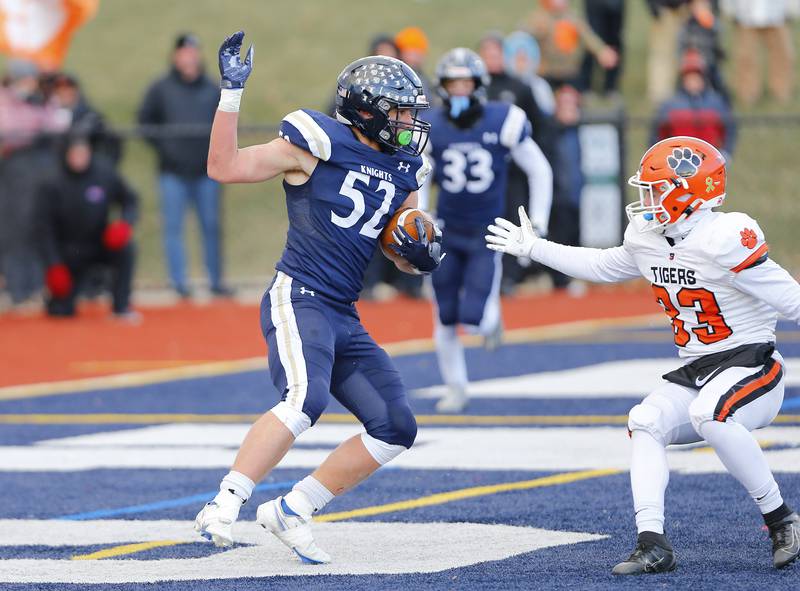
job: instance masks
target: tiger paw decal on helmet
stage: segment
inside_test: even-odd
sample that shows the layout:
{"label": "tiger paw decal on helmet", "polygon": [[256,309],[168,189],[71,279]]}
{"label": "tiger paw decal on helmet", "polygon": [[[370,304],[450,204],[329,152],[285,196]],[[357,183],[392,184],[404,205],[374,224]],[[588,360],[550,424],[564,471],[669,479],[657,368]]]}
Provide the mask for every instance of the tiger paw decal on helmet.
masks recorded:
{"label": "tiger paw decal on helmet", "polygon": [[689,147],[684,148],[677,148],[673,150],[672,155],[667,157],[667,163],[672,170],[681,178],[689,178],[695,176],[702,161],[699,155],[695,154]]}

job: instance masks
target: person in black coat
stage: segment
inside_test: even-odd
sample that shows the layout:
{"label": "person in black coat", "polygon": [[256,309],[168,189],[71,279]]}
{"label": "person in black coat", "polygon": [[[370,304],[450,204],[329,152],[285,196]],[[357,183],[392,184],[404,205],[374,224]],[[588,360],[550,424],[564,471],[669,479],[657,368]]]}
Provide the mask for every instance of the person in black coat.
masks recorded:
{"label": "person in black coat", "polygon": [[169,136],[157,129],[145,129],[146,137],[156,150],[160,169],[159,182],[163,221],[164,241],[169,274],[173,287],[181,297],[187,298],[191,296],[186,273],[187,258],[183,242],[183,226],[186,208],[193,205],[197,213],[203,241],[205,261],[212,293],[218,296],[229,296],[233,294],[223,281],[221,243],[220,185],[208,177],[206,171],[210,129],[219,100],[219,85],[208,78],[204,72],[199,40],[193,34],[182,34],[176,39],[169,72],[151,85],[146,93],[138,113],[139,124],[147,126],[169,125],[179,127],[169,131]]}
{"label": "person in black coat", "polygon": [[136,315],[130,309],[130,298],[135,259],[135,245],[133,239],[133,228],[138,214],[138,197],[118,173],[112,163],[104,157],[93,153],[93,148],[86,135],[68,135],[63,141],[60,151],[60,167],[40,185],[37,194],[36,235],[46,270],[45,282],[47,287],[46,308],[50,316],[74,316],[76,297],[85,285],[92,269],[101,266],[111,270],[111,286],[114,315],[123,318],[132,318]]}

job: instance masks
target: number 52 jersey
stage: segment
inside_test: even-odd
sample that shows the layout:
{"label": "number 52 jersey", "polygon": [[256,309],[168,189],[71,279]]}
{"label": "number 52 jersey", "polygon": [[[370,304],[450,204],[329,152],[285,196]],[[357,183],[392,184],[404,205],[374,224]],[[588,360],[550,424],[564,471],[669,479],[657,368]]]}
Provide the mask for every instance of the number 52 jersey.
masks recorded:
{"label": "number 52 jersey", "polygon": [[640,233],[632,226],[628,226],[622,248],[629,256],[620,259],[623,265],[634,265],[640,274],[650,281],[656,300],[670,318],[675,340],[681,357],[691,358],[729,350],[744,344],[774,342],[777,313],[781,312],[794,321],[800,321],[800,285],[782,268],[768,257],[769,248],[762,231],[755,220],[742,213],[709,212],[684,239],[671,245],[662,235],[652,232]]}
{"label": "number 52 jersey", "polygon": [[299,285],[337,301],[348,304],[357,301],[366,267],[376,248],[378,236],[388,220],[413,191],[417,190],[430,172],[430,167],[423,158],[401,153],[390,154],[376,150],[360,142],[348,126],[316,111],[300,110],[290,113],[281,121],[279,136],[315,156],[319,160],[309,179],[302,185],[290,185],[284,181],[289,225],[285,250],[275,268],[296,280]]}

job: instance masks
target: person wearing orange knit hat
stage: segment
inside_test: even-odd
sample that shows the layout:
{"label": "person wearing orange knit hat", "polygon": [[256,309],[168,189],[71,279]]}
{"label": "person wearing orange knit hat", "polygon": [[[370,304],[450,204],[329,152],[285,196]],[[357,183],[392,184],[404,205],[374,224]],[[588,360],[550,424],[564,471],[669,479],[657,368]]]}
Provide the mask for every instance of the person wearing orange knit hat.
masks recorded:
{"label": "person wearing orange knit hat", "polygon": [[430,101],[433,95],[430,90],[432,87],[430,80],[424,72],[423,68],[429,49],[429,44],[428,37],[419,27],[411,26],[403,29],[397,33],[394,40],[400,54],[400,59],[410,66],[421,79],[426,95]]}

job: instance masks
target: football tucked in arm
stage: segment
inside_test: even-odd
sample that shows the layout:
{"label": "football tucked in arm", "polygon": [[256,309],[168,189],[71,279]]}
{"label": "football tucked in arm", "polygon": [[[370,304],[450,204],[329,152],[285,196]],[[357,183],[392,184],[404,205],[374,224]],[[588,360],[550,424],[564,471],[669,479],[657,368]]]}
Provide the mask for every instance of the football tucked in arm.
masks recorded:
{"label": "football tucked in arm", "polygon": [[396,253],[389,245],[396,244],[393,234],[398,227],[404,228],[409,233],[411,237],[418,240],[419,237],[415,221],[417,218],[421,218],[427,237],[430,242],[434,241],[435,237],[435,223],[429,214],[419,209],[406,207],[397,210],[380,234],[379,241],[381,250],[386,257],[396,264],[400,263],[401,265],[405,262],[402,256]]}

